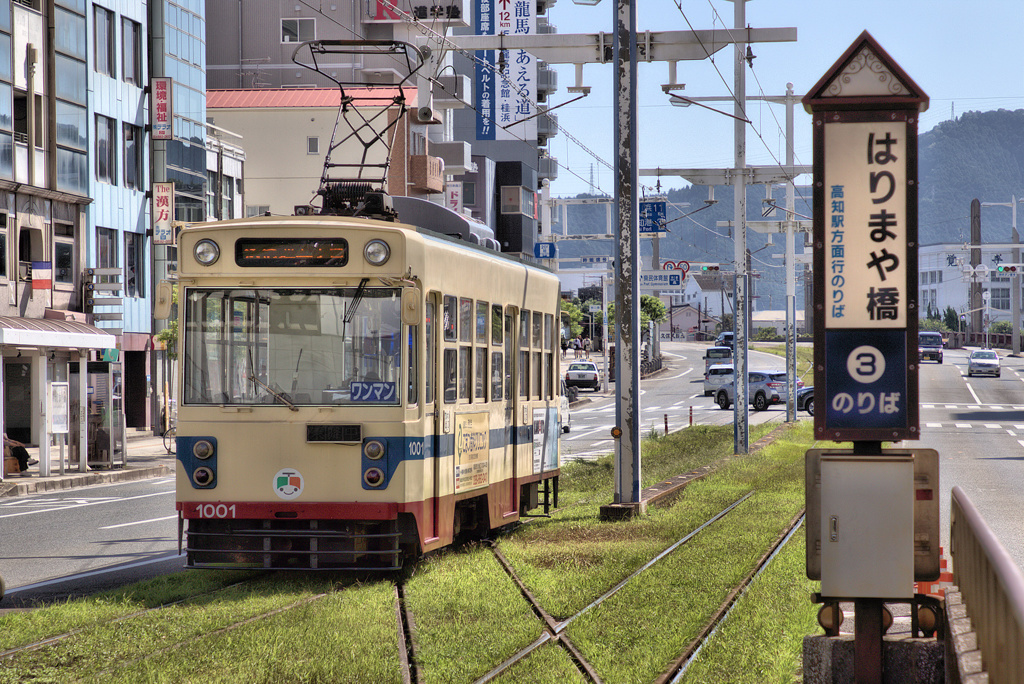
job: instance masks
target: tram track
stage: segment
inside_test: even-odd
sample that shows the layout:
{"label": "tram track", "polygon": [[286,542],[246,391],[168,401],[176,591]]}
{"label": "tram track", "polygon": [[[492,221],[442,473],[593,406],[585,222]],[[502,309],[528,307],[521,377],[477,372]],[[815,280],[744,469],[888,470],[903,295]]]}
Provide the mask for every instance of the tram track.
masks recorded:
{"label": "tram track", "polygon": [[[757,492],[752,490],[703,522],[696,528],[675,542],[578,612],[563,620],[558,620],[547,611],[518,575],[512,565],[496,545],[490,544],[490,551],[526,601],[537,618],[543,625],[543,631],[537,639],[476,680],[473,684],[486,684],[493,681],[513,666],[547,643],[554,643],[564,649],[583,677],[595,684],[601,684],[603,680],[586,657],[575,645],[567,632],[569,625],[591,610],[599,606],[643,574],[647,570],[733,511]],[[802,510],[787,525],[744,577],[731,591],[700,632],[656,681],[660,683],[679,681],[689,663],[728,615],[732,607],[793,535],[803,520]]]}
{"label": "tram track", "polygon": [[14,657],[20,654],[30,652],[57,645],[71,638],[95,629],[158,613],[174,607],[214,596],[222,592],[227,592],[255,581],[255,578],[230,584],[210,591],[184,597],[180,599],[149,608],[106,620],[98,621],[85,626],[27,644],[5,650],[0,652],[0,660]]}

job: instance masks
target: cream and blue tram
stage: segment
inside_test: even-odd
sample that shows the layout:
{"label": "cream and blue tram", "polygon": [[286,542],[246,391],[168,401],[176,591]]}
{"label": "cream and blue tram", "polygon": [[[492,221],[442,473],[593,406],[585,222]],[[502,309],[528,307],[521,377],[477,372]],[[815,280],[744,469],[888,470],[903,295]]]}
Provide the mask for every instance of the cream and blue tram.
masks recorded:
{"label": "cream and blue tram", "polygon": [[185,534],[188,567],[397,569],[406,557],[447,546],[464,534],[481,534],[516,521],[557,493],[559,470],[559,281],[553,273],[491,251],[410,226],[380,220],[318,215],[233,220],[189,226],[179,236],[179,349],[176,489],[180,541]]}

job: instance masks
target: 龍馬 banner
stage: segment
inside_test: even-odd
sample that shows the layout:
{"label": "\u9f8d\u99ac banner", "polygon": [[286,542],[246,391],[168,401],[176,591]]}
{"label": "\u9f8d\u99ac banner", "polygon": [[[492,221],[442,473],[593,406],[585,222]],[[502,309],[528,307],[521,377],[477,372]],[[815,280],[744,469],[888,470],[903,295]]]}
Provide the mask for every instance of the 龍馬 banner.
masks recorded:
{"label": "\u9f8d\u99ac banner", "polygon": [[908,326],[908,303],[913,295],[908,290],[912,282],[908,276],[908,231],[916,232],[907,211],[907,179],[908,125],[903,120],[827,123],[824,128],[825,157],[824,172],[824,315],[826,328],[899,329]]}

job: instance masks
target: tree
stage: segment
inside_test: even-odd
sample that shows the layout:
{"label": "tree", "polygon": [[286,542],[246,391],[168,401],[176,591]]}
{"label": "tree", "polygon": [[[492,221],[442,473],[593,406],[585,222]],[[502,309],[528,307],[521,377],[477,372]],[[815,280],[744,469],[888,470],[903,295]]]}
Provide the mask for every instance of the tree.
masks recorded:
{"label": "tree", "polygon": [[582,334],[583,328],[581,322],[583,318],[583,313],[578,305],[562,299],[561,304],[561,311],[564,313],[563,318],[568,318],[569,322],[569,331],[570,339]]}
{"label": "tree", "polygon": [[943,315],[943,321],[947,328],[952,331],[956,331],[960,329],[960,322],[959,317],[951,305],[947,307]]}
{"label": "tree", "polygon": [[178,303],[178,284],[174,283],[172,289],[172,313],[167,327],[162,330],[155,335],[156,340],[165,344],[167,352],[167,357],[171,359],[177,359],[178,353],[178,322],[176,314]]}
{"label": "tree", "polygon": [[[640,321],[641,327],[645,331],[650,321],[660,323],[667,319],[667,310],[664,304],[659,298],[652,295],[642,295],[640,305]],[[615,322],[615,306],[614,302],[608,305],[608,325],[613,326]]]}

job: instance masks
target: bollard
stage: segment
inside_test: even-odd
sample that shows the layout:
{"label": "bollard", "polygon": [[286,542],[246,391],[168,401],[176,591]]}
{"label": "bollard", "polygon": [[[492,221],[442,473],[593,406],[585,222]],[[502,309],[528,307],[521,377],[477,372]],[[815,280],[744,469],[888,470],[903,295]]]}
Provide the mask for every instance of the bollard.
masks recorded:
{"label": "bollard", "polygon": [[667,436],[669,431],[668,422],[668,413],[664,414],[664,421],[665,435]]}
{"label": "bollard", "polygon": [[692,404],[689,408],[689,426],[692,427],[693,425],[693,408]]}

